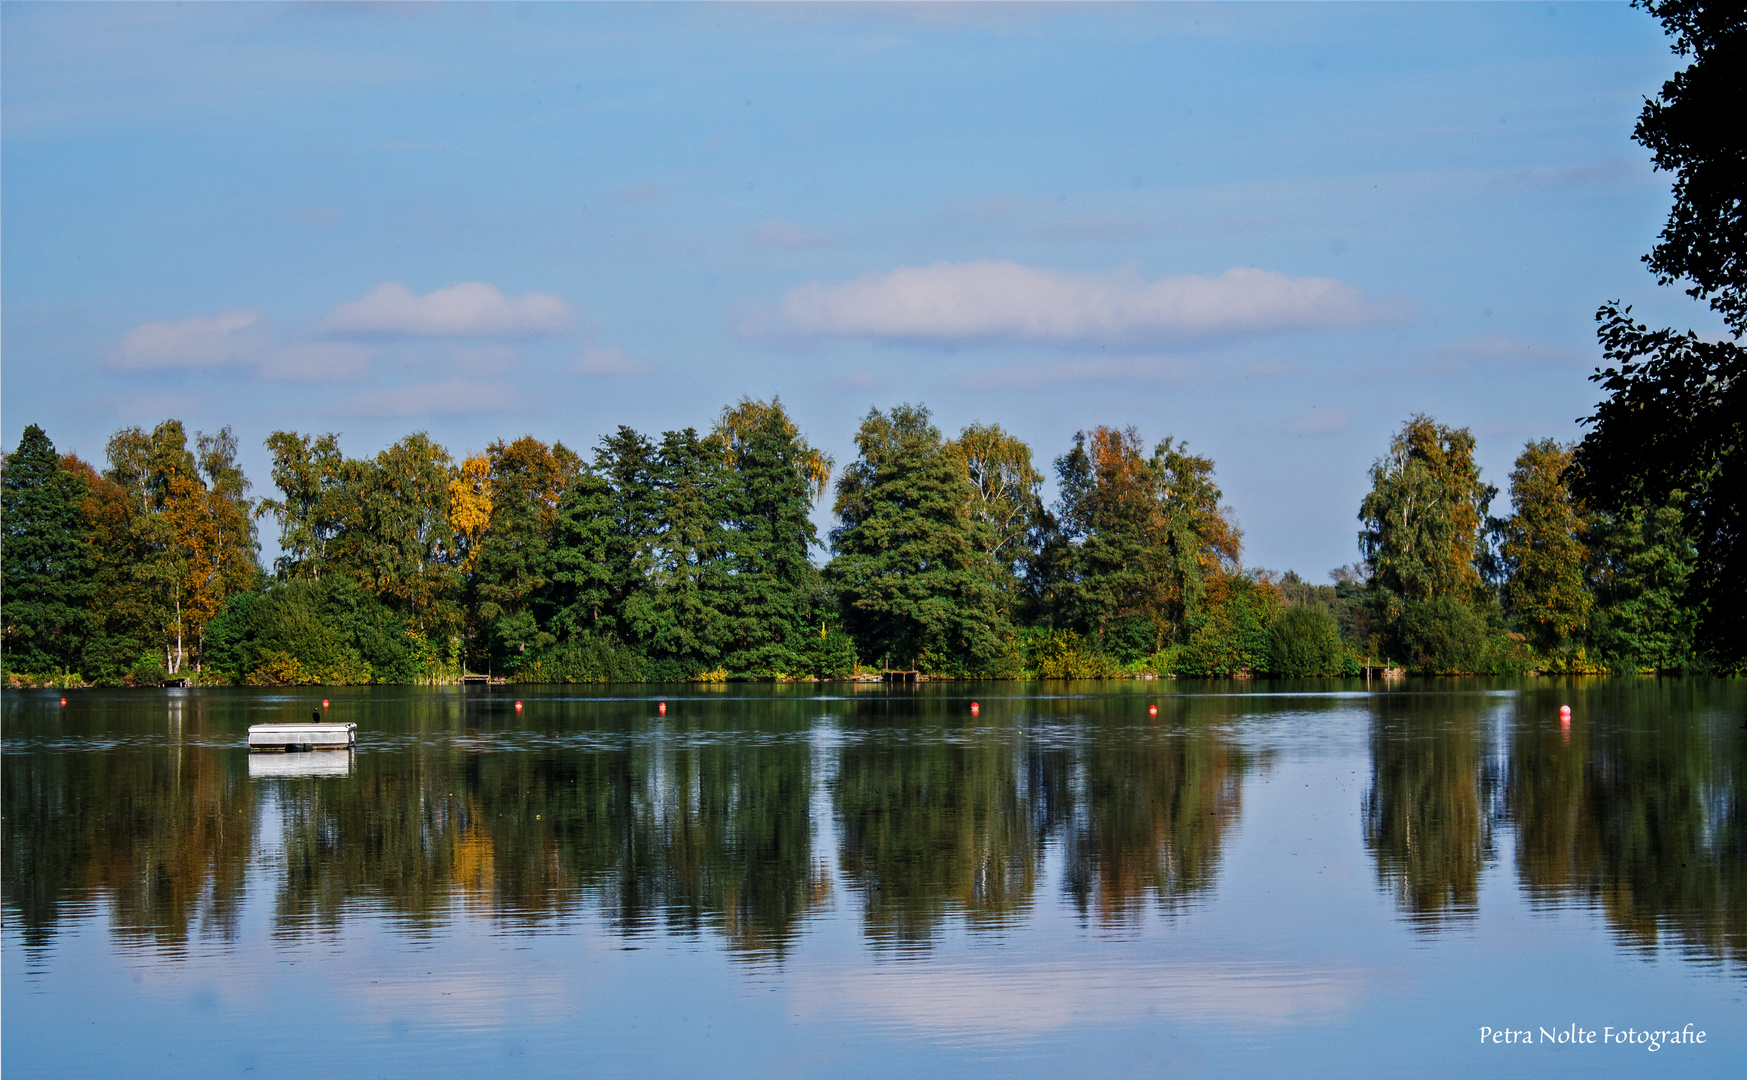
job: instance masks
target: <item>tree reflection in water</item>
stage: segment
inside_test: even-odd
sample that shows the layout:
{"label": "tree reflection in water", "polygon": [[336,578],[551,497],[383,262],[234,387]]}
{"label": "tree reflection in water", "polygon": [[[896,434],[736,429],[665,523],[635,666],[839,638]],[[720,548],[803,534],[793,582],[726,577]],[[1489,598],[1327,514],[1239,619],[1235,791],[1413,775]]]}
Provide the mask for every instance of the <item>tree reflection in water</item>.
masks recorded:
{"label": "tree reflection in water", "polygon": [[875,943],[902,945],[926,944],[948,912],[964,916],[973,927],[1001,927],[1030,905],[1044,847],[1051,829],[1049,790],[1060,785],[1060,766],[1053,756],[1032,751],[1018,726],[992,731],[973,718],[919,734],[913,714],[894,717],[887,702],[860,703],[846,726],[831,785],[844,883],[861,898],[865,931]]}
{"label": "tree reflection in water", "polygon": [[206,719],[199,702],[172,696],[154,727],[166,734],[151,741],[120,739],[98,752],[73,752],[39,745],[9,746],[0,766],[0,814],[4,823],[2,877],[5,903],[28,948],[45,946],[67,906],[107,900],[112,925],[123,940],[179,952],[194,933],[222,941],[235,938],[257,817],[258,792],[243,773],[202,742]]}
{"label": "tree reflection in water", "polygon": [[1725,707],[1714,684],[1696,680],[1647,680],[1606,684],[1589,696],[1588,709],[1566,731],[1558,721],[1559,693],[1549,691],[1524,700],[1511,732],[1506,801],[1517,828],[1517,870],[1530,897],[1544,905],[1574,900],[1599,908],[1624,945],[1651,952],[1666,940],[1696,957],[1747,959],[1747,762],[1735,712]]}
{"label": "tree reflection in water", "polygon": [[981,721],[967,717],[917,739],[907,717],[893,722],[886,702],[859,711],[841,752],[833,790],[845,883],[863,900],[865,933],[878,946],[925,946],[950,915],[975,929],[1000,930],[1031,906],[1050,842],[1060,841],[1066,891],[1077,909],[1106,925],[1131,921],[1148,902],[1175,911],[1211,887],[1225,830],[1236,819],[1246,758],[1222,726],[1242,707],[1232,698],[1185,699],[1163,725],[1147,722],[1132,697],[1073,697],[987,704]]}
{"label": "tree reflection in water", "polygon": [[[289,939],[336,928],[355,912],[387,913],[391,925],[420,934],[475,916],[526,929],[588,919],[621,935],[711,936],[742,958],[782,958],[840,884],[876,948],[925,949],[951,924],[998,934],[1027,917],[1052,879],[1078,914],[1103,926],[1131,925],[1144,911],[1183,912],[1211,894],[1247,777],[1268,753],[1270,708],[1249,694],[1160,694],[1156,722],[1133,693],[1072,696],[989,697],[977,718],[937,693],[810,701],[801,694],[687,699],[656,720],[645,703],[572,700],[545,704],[538,719],[438,695],[401,700],[345,778],[250,780],[236,709],[260,715],[261,698],[212,696],[107,698],[77,715],[30,714],[8,697],[6,752],[0,762],[0,878],[7,916],[28,949],[46,948],[60,924],[103,904],[120,940],[177,955],[194,939],[234,941],[247,890],[271,889],[274,933]],[[1402,915],[1430,928],[1474,914],[1497,827],[1514,828],[1516,873],[1534,903],[1595,906],[1628,946],[1669,944],[1711,961],[1747,954],[1747,740],[1738,729],[1739,686],[1690,680],[1526,689],[1514,695],[1423,693],[1293,704],[1295,724],[1342,726],[1367,708],[1371,781],[1363,801],[1363,842]],[[1569,733],[1557,721],[1559,699],[1586,693]]]}
{"label": "tree reflection in water", "polygon": [[1183,910],[1212,887],[1225,834],[1237,821],[1241,807],[1241,781],[1251,762],[1229,735],[1230,725],[1251,706],[1241,697],[1180,697],[1166,702],[1162,723],[1137,730],[1122,716],[1091,716],[1077,757],[1066,849],[1066,888],[1080,913],[1092,912],[1103,925],[1132,921],[1149,900],[1168,912]]}
{"label": "tree reflection in water", "polygon": [[780,955],[791,943],[805,914],[829,892],[812,859],[811,759],[806,717],[766,718],[766,737],[741,742],[703,723],[675,723],[649,738],[621,731],[584,752],[549,746],[523,752],[495,752],[454,744],[421,742],[396,755],[359,755],[357,774],[345,785],[312,781],[285,793],[287,870],[279,907],[281,925],[295,930],[307,920],[332,921],[347,903],[365,896],[412,920],[448,919],[454,906],[529,925],[593,910],[622,932],[721,933],[732,949],[756,956]]}
{"label": "tree reflection in water", "polygon": [[1393,894],[1398,907],[1415,926],[1430,929],[1477,914],[1480,872],[1495,856],[1493,833],[1497,770],[1491,759],[1487,719],[1498,700],[1478,695],[1423,697],[1402,695],[1377,698],[1371,726],[1372,783],[1363,803],[1364,843],[1374,858],[1379,879]]}

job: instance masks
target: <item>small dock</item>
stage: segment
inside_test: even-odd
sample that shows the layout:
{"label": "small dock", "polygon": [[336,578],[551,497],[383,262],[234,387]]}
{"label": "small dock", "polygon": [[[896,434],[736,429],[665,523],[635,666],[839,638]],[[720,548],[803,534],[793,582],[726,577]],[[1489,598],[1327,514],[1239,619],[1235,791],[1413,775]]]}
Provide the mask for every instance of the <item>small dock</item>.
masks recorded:
{"label": "small dock", "polygon": [[248,730],[248,745],[250,753],[326,750],[348,750],[355,744],[357,724],[350,722],[319,722],[315,723],[273,723],[252,725]]}
{"label": "small dock", "polygon": [[481,674],[463,673],[461,680],[463,685],[489,685],[491,681],[490,675]]}
{"label": "small dock", "polygon": [[916,670],[888,670],[883,671],[883,681],[887,683],[912,684],[920,682],[920,672]]}

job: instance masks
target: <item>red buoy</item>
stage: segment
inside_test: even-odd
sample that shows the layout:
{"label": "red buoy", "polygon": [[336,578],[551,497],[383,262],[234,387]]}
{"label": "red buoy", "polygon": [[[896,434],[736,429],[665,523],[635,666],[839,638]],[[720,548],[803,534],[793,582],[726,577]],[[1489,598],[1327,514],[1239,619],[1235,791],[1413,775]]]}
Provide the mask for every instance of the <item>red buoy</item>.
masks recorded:
{"label": "red buoy", "polygon": [[1149,715],[1156,716],[1158,712],[1157,704],[1149,706]]}
{"label": "red buoy", "polygon": [[979,704],[976,702],[972,702],[970,707],[973,714],[977,714],[980,708]]}
{"label": "red buoy", "polygon": [[323,699],[322,703],[323,709],[328,708],[330,703],[328,699]]}
{"label": "red buoy", "polygon": [[660,702],[658,705],[658,712],[663,715],[664,715],[667,710],[666,702]]}
{"label": "red buoy", "polygon": [[63,697],[60,700],[60,705],[64,707],[67,703],[67,699]]}
{"label": "red buoy", "polygon": [[515,711],[519,712],[523,710],[523,703],[519,700],[515,702]]}

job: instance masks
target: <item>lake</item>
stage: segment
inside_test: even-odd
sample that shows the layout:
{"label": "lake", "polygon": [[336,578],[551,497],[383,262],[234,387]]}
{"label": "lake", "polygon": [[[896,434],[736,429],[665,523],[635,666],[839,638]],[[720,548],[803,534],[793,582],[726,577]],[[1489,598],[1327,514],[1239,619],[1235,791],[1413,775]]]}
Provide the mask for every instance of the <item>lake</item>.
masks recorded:
{"label": "lake", "polygon": [[[13,1077],[296,1076],[890,1077],[895,1076],[1725,1076],[1747,1059],[1747,690],[1740,680],[1454,680],[998,684],[113,690],[4,693],[1,1066]],[[354,753],[249,755],[250,723],[308,720],[327,697],[327,717],[359,724]]]}

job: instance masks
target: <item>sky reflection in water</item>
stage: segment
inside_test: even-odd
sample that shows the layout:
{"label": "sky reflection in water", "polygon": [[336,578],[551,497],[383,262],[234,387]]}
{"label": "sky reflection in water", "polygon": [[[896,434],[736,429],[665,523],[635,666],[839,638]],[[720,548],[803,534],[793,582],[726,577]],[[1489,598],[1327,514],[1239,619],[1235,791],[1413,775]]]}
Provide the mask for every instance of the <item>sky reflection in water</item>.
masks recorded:
{"label": "sky reflection in water", "polygon": [[[1639,1075],[1644,1047],[1481,1046],[1479,1026],[1700,1026],[1709,1041],[1656,1052],[1657,1073],[1709,1076],[1741,1059],[1747,946],[1747,696],[1738,682],[1643,681],[1411,683],[1369,694],[1360,683],[937,685],[914,691],[749,687],[596,697],[568,688],[487,693],[437,689],[145,692],[4,695],[4,1067],[32,1075],[171,1074],[193,1067],[267,1074],[519,1071],[616,1075],[1044,1075],[1065,1072],[1357,1074]],[[295,757],[251,758],[243,748],[249,723],[304,718],[323,693],[361,729],[355,755],[317,755],[323,776],[298,776]]]}

